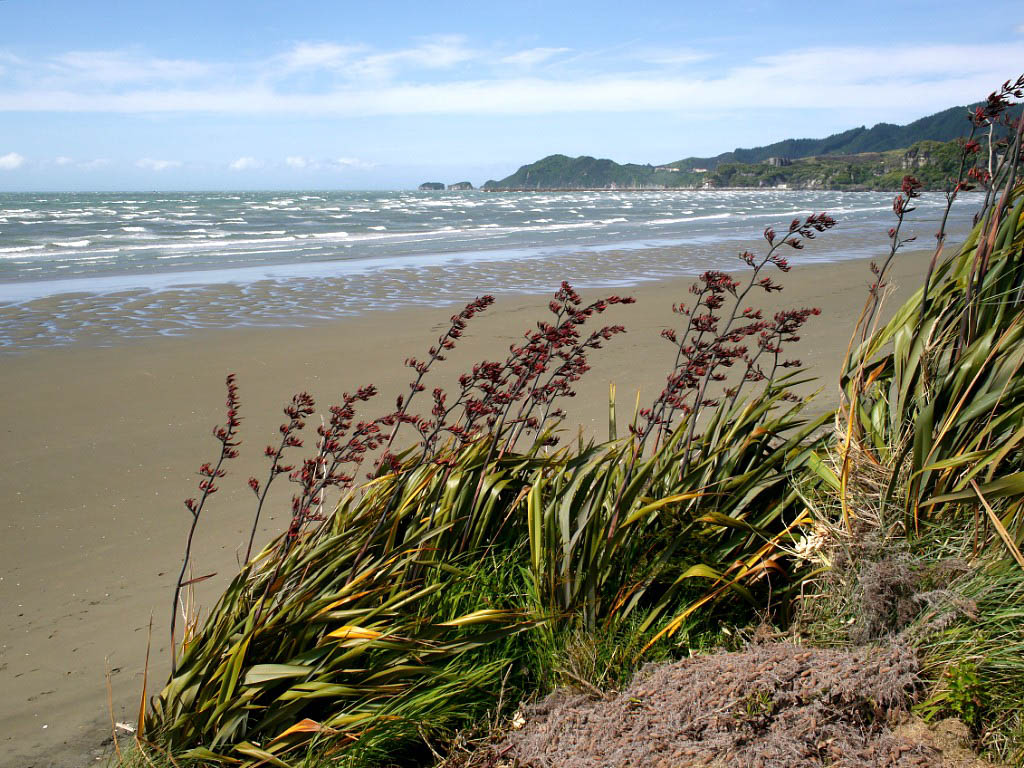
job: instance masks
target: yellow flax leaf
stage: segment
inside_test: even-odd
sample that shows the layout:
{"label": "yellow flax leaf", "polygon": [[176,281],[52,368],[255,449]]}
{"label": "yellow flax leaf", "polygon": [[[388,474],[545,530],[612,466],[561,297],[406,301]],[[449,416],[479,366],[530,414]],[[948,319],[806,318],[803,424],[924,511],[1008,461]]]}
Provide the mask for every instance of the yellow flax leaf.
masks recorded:
{"label": "yellow flax leaf", "polygon": [[373,630],[360,627],[353,625],[345,625],[329,633],[326,637],[341,640],[373,640],[382,637],[383,633]]}

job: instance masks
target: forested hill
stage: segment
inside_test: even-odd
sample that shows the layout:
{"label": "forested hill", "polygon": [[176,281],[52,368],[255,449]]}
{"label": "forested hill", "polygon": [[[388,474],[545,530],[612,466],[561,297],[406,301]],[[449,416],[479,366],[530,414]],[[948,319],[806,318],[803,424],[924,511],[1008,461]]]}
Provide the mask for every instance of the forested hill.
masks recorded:
{"label": "forested hill", "polygon": [[881,152],[908,147],[922,140],[949,141],[966,134],[970,128],[965,113],[977,105],[953,107],[902,126],[888,123],[878,123],[873,128],[858,127],[821,139],[789,139],[761,147],[746,149],[740,148],[709,158],[688,158],[669,164],[682,169],[701,168],[712,170],[725,163],[759,163],[773,157],[782,157],[792,159],[831,155],[850,155],[869,152]]}
{"label": "forested hill", "polygon": [[[795,159],[820,158],[830,166],[844,159],[861,166],[869,159],[885,163],[867,174],[844,174],[845,185],[875,187],[874,178],[882,184],[889,182],[888,175],[903,161],[891,153],[899,150],[912,151],[924,141],[947,142],[965,134],[970,129],[965,115],[970,107],[962,106],[948,109],[902,126],[882,122],[871,128],[859,127],[821,139],[790,139],[761,147],[734,150],[714,157],[692,157],[659,166],[617,162],[585,156],[573,158],[561,154],[549,156],[520,168],[513,174],[499,181],[490,180],[483,185],[484,190],[533,189],[628,189],[720,186],[724,183],[746,186],[743,178],[749,178],[753,187],[790,183],[792,171],[772,174],[736,173],[738,167],[769,163],[775,166],[789,166]],[[817,185],[832,186],[828,178],[811,182]],[[805,179],[792,179],[797,185],[804,186]]]}

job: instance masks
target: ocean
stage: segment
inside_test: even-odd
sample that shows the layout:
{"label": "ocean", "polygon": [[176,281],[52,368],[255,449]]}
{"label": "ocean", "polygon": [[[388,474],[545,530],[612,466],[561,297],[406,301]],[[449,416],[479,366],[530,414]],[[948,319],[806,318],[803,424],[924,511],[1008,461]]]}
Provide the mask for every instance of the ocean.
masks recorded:
{"label": "ocean", "polygon": [[[193,333],[205,328],[298,325],[397,306],[445,304],[484,293],[530,293],[552,291],[564,278],[581,287],[613,287],[716,269],[737,269],[739,251],[765,245],[760,233],[769,225],[783,230],[792,218],[824,210],[839,221],[837,228],[790,255],[793,264],[887,255],[887,230],[893,223],[890,193],[765,190],[673,191],[528,192],[235,192],[0,194],[0,347],[5,352],[76,343],[112,344],[124,339]],[[905,230],[930,249],[946,200],[933,192],[922,197]],[[977,195],[968,195],[955,206],[948,230],[953,243],[965,235],[978,204]]]}

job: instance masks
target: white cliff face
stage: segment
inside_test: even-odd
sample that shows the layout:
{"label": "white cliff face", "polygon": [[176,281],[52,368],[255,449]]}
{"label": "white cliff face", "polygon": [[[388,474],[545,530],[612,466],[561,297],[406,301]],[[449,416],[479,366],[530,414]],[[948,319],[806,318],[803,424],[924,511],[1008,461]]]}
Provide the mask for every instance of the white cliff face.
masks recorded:
{"label": "white cliff face", "polygon": [[931,158],[930,151],[925,149],[912,148],[905,153],[902,160],[902,170],[909,170],[918,169],[931,164]]}

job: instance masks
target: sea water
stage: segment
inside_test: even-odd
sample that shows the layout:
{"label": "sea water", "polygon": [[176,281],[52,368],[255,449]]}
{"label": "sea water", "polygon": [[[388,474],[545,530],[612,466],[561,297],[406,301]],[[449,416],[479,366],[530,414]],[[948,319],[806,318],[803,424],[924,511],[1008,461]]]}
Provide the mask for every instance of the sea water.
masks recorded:
{"label": "sea water", "polygon": [[[247,325],[296,325],[368,311],[462,300],[483,293],[550,291],[564,278],[582,287],[619,286],[686,275],[709,269],[736,269],[741,250],[765,246],[760,234],[769,225],[783,232],[791,219],[825,211],[838,220],[838,226],[790,256],[794,263],[887,255],[887,229],[894,224],[891,193],[765,190],[673,191],[528,192],[235,192],[0,194],[0,344],[7,351],[94,339],[188,333],[202,328]],[[931,248],[945,204],[944,196],[933,192],[920,199],[903,232],[918,238],[919,247]],[[979,200],[969,194],[954,207],[947,233],[953,242],[965,235]]]}

